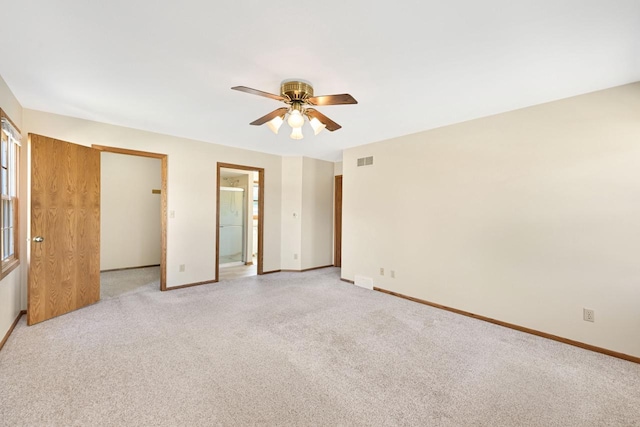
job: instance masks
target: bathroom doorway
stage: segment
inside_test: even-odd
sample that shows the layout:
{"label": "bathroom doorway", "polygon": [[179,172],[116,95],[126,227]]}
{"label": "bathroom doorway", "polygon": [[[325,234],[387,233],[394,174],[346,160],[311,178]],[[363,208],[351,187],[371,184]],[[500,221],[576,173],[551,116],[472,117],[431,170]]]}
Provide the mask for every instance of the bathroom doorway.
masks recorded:
{"label": "bathroom doorway", "polygon": [[216,249],[216,280],[221,281],[260,274],[263,272],[262,265],[262,223],[264,200],[264,169],[246,166],[218,163],[217,174],[217,226]]}

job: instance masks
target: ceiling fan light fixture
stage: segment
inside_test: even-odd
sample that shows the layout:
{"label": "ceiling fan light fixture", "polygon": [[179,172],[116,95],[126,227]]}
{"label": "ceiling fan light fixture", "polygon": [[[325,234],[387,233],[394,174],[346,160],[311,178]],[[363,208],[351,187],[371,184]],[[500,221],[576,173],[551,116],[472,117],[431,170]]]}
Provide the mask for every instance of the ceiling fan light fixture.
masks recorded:
{"label": "ceiling fan light fixture", "polygon": [[293,127],[292,130],[290,137],[295,140],[299,140],[304,138],[304,136],[302,132],[302,128],[300,127]]}
{"label": "ceiling fan light fixture", "polygon": [[284,121],[282,116],[278,116],[273,119],[268,122],[267,121],[267,126],[270,130],[276,134],[278,134],[279,128],[283,125]]}
{"label": "ceiling fan light fixture", "polygon": [[293,128],[300,128],[303,126],[304,122],[304,118],[298,109],[293,109],[290,112],[288,120],[288,124]]}
{"label": "ceiling fan light fixture", "polygon": [[314,135],[318,135],[322,130],[326,128],[326,125],[321,122],[316,118],[315,117],[310,120],[310,124],[314,131]]}
{"label": "ceiling fan light fixture", "polygon": [[290,79],[282,82],[279,95],[243,86],[235,86],[230,89],[268,98],[285,103],[287,107],[281,107],[253,121],[249,125],[258,126],[266,124],[276,135],[285,120],[292,129],[291,139],[304,139],[302,129],[305,121],[309,120],[315,135],[319,134],[325,128],[331,132],[341,129],[340,125],[312,107],[318,106],[355,104],[359,103],[348,93],[329,95],[315,96],[313,86],[309,82],[298,79]]}

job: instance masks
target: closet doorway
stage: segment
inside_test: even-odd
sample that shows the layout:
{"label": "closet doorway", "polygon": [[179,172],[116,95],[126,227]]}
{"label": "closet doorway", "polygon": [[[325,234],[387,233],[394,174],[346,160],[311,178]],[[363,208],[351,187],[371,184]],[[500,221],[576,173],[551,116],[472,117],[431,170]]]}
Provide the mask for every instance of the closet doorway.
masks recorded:
{"label": "closet doorway", "polygon": [[216,251],[216,281],[222,281],[240,277],[245,277],[263,273],[263,217],[264,195],[264,169],[241,165],[218,163],[217,168],[217,218]]}
{"label": "closet doorway", "polygon": [[101,152],[101,236],[100,269],[102,278],[111,283],[101,289],[104,297],[112,297],[132,291],[145,285],[159,286],[161,291],[166,291],[167,217],[167,184],[168,156],[164,154],[97,145],[91,147]]}

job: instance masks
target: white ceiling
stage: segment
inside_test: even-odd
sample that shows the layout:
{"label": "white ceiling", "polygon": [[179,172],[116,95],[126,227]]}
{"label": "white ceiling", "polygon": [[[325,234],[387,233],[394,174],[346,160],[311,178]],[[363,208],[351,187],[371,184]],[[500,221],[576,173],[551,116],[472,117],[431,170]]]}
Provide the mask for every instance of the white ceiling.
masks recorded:
{"label": "white ceiling", "polygon": [[[477,0],[376,2],[356,0],[294,1],[270,0],[217,1],[191,0],[176,1],[132,0],[89,1],[84,0],[1,0],[0,73],[24,107],[221,144],[285,155],[301,155],[330,160],[340,159],[342,149],[640,80],[640,0]],[[350,92],[360,103],[356,105],[319,107],[320,111],[342,125],[343,129],[314,136],[307,124],[303,141],[290,140],[286,131],[276,136],[265,127],[248,126],[251,121],[281,106],[279,102],[230,90],[232,86],[243,85],[277,94],[281,80],[298,77],[313,82],[316,95]]]}

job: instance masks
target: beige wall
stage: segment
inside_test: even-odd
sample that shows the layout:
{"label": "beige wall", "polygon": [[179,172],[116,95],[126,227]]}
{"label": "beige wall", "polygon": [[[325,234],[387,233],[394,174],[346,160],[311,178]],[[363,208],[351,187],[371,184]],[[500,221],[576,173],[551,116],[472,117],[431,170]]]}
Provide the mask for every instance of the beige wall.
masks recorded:
{"label": "beige wall", "polygon": [[161,261],[161,195],[152,193],[152,189],[161,189],[161,159],[111,153],[101,152],[101,214],[100,269],[104,270],[154,265],[159,265]]}
{"label": "beige wall", "polygon": [[302,222],[301,222],[303,162],[302,157],[282,157],[282,216],[281,220],[282,226],[282,240],[281,255],[282,269],[287,270],[301,270],[301,256]]}
{"label": "beige wall", "polygon": [[333,261],[333,193],[334,163],[326,161],[304,157],[303,162],[302,193],[302,209],[301,224],[302,228],[301,255],[301,269],[305,269],[331,265]]}
{"label": "beige wall", "polygon": [[16,98],[2,77],[0,75],[0,107],[11,119],[15,125],[19,127],[23,131],[22,127],[22,123],[23,109],[21,105]]}
{"label": "beige wall", "polygon": [[[168,219],[167,287],[210,280],[215,279],[216,195],[216,163],[221,162],[265,168],[265,198],[264,271],[280,269],[281,209],[281,157],[273,155],[180,138],[37,111],[24,109],[24,131],[44,135],[87,146],[94,144],[168,154],[168,210],[174,212],[174,217]],[[186,264],[185,272],[179,272],[179,264]]]}
{"label": "beige wall", "polygon": [[343,163],[342,161],[340,162],[335,162],[334,165],[334,175],[337,176],[342,175],[343,173]]}
{"label": "beige wall", "polygon": [[[18,315],[23,306],[22,286],[23,276],[26,277],[23,273],[26,263],[26,252],[25,235],[26,225],[22,221],[20,224],[20,251],[21,265],[0,281],[0,340],[2,340]],[[0,75],[0,107],[21,130],[23,133],[23,147],[25,146],[26,139],[22,123],[24,110]],[[26,180],[26,167],[25,167],[26,150],[23,148],[20,153],[21,157],[21,186],[19,190],[21,209],[23,209],[26,192],[25,184]]]}
{"label": "beige wall", "polygon": [[[352,280],[356,274],[373,278],[375,286],[634,356],[640,356],[640,262],[640,118],[640,84],[629,85],[346,150],[344,154],[343,277]],[[374,165],[356,168],[356,158],[374,155]],[[595,310],[595,323],[583,322],[583,307]],[[396,279],[389,278],[390,270],[395,270]],[[381,267],[385,268],[385,277],[378,274]]]}
{"label": "beige wall", "polygon": [[333,226],[332,218],[333,206],[333,184],[334,163],[305,157],[283,157],[283,168],[282,228],[283,232],[282,243],[282,269],[289,270],[299,270],[332,265],[332,248]]}

